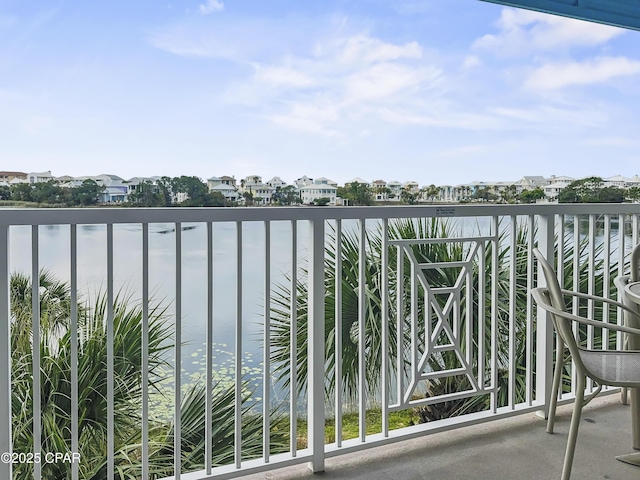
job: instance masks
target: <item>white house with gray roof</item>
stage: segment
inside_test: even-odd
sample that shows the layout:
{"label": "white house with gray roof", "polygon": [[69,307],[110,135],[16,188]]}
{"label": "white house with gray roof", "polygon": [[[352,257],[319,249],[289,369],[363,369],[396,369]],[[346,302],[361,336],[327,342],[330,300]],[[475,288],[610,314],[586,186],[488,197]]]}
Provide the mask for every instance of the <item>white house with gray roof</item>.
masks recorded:
{"label": "white house with gray roof", "polygon": [[220,183],[209,189],[211,193],[220,193],[227,201],[232,202],[236,202],[240,199],[240,195],[235,187],[227,184]]}
{"label": "white house with gray roof", "polygon": [[328,183],[320,183],[320,178],[311,184],[300,188],[300,195],[303,204],[314,204],[319,198],[329,198],[329,205],[336,205],[337,191],[337,187]]}

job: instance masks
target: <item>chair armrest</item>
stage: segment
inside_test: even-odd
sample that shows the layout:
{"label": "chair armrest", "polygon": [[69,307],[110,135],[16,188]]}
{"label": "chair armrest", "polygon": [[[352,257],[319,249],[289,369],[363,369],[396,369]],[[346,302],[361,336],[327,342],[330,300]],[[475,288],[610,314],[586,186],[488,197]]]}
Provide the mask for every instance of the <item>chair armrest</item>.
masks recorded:
{"label": "chair armrest", "polygon": [[631,334],[640,335],[640,329],[625,326],[616,324],[606,323],[600,321],[574,315],[565,311],[557,309],[549,304],[544,298],[542,294],[548,290],[544,288],[535,288],[530,291],[536,302],[537,306],[554,315],[560,317],[579,323],[605,329],[619,331]]}
{"label": "chair armrest", "polygon": [[610,304],[622,309],[634,316],[640,319],[640,313],[632,309],[626,305],[620,302],[603,297],[562,289],[561,292],[565,295],[573,296],[581,298],[588,299],[601,302]]}

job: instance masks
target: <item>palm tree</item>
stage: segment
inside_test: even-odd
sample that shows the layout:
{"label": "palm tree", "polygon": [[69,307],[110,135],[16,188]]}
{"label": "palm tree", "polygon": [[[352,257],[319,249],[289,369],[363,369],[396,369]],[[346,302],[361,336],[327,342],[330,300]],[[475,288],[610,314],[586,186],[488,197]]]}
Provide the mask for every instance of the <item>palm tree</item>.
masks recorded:
{"label": "palm tree", "polygon": [[[42,393],[41,398],[42,452],[71,452],[71,294],[69,285],[54,278],[50,273],[42,272],[39,277],[40,293],[40,344]],[[107,479],[107,387],[106,296],[99,295],[93,306],[78,304],[78,431],[81,461],[79,477],[94,480]],[[115,453],[116,477],[120,479],[140,478],[142,463],[141,453],[142,355],[142,307],[127,296],[116,296],[113,307],[114,349],[114,371]],[[32,325],[31,281],[29,277],[16,273],[11,276],[12,420],[14,452],[33,452]],[[186,388],[180,407],[182,422],[182,465],[185,470],[204,469],[205,387],[199,383]],[[149,391],[152,398],[172,397],[161,382],[170,366],[167,361],[171,348],[172,324],[163,307],[156,304],[149,307],[148,354]],[[212,415],[214,465],[232,463],[234,451],[234,386],[220,381],[214,388]],[[173,426],[170,420],[155,416],[149,418],[149,457],[151,478],[173,475]],[[251,458],[262,454],[262,417],[251,410],[250,391],[247,386],[243,400],[243,458]],[[67,463],[42,464],[42,478],[46,480],[70,478],[70,469]],[[287,439],[276,429],[271,435],[272,452],[284,451]],[[31,478],[33,464],[15,464],[14,478]],[[274,412],[273,425],[278,425],[281,416]]]}
{"label": "palm tree", "polygon": [[[498,394],[497,405],[508,405],[509,363],[515,363],[515,403],[525,401],[527,368],[528,364],[526,344],[527,330],[526,317],[528,293],[528,238],[531,233],[525,223],[516,227],[516,251],[511,252],[510,242],[505,241],[506,229],[502,229],[499,238],[497,289],[492,295],[490,282],[485,282],[486,313],[483,321],[490,322],[491,301],[497,302],[498,367],[497,376]],[[366,393],[370,399],[379,394],[382,361],[381,312],[381,283],[387,280],[391,286],[398,283],[394,267],[381,273],[382,231],[366,233],[365,308]],[[346,228],[341,239],[342,259],[342,335],[343,341],[341,375],[343,388],[342,395],[347,403],[355,403],[358,393],[358,284],[359,234]],[[290,373],[290,293],[288,284],[278,286],[272,297],[271,323],[273,328],[272,343],[272,360],[278,381],[287,386]],[[326,398],[335,396],[335,236],[327,244],[325,259],[325,306]],[[455,236],[451,224],[441,219],[395,220],[389,223],[389,239],[447,238]],[[297,283],[297,366],[299,394],[305,392],[307,371],[306,344],[307,294],[304,282]],[[488,409],[488,399],[486,395],[420,408],[418,413],[425,421]],[[458,242],[429,244],[415,244],[410,248],[419,263],[437,263],[463,260],[464,246]],[[588,253],[588,238],[577,241],[580,285],[572,286],[573,258],[573,242],[563,240],[560,248],[564,248],[565,288],[578,288],[585,292],[589,275],[589,264],[585,260]],[[468,378],[447,377],[429,381],[425,394],[432,396],[469,389]],[[508,348],[511,294],[510,289],[510,264],[513,255],[516,269],[515,284],[515,357],[510,355]],[[454,269],[425,270],[429,284],[433,287],[454,285]],[[457,361],[452,351],[429,357],[429,367],[432,371],[447,370]],[[390,363],[394,364],[397,355],[405,355],[411,345],[408,335],[403,340],[403,352],[397,352],[395,322],[390,321],[389,335]],[[404,301],[404,331],[409,332],[411,315],[409,301]],[[395,289],[389,289],[389,318],[394,318]],[[479,293],[477,282],[471,292],[474,311],[478,311]],[[485,252],[485,265],[491,265],[493,243],[488,243]],[[424,318],[424,298],[420,291],[418,302],[418,318]],[[465,313],[463,309],[459,328],[461,338],[466,334]],[[491,328],[488,322],[485,327],[485,345],[491,345]],[[395,249],[389,250],[389,266],[397,264]],[[403,282],[408,288],[410,267],[406,262]],[[595,290],[602,290],[602,275],[595,275]],[[604,263],[602,259],[595,261],[595,271],[602,271]],[[486,348],[484,365],[490,368],[490,351]],[[485,275],[475,263],[473,276]],[[474,343],[478,337],[477,321],[472,333]],[[409,363],[405,357],[404,366],[406,376]],[[618,266],[611,265],[613,279]],[[419,330],[417,338],[424,338],[424,330]],[[596,250],[596,258],[601,258],[599,246]],[[432,315],[432,325],[438,320]],[[479,358],[474,358],[474,370]],[[568,369],[565,378],[570,378]]]}
{"label": "palm tree", "polygon": [[[343,305],[342,312],[343,330],[342,360],[343,396],[347,402],[355,402],[358,390],[358,293],[359,275],[358,270],[359,248],[358,233],[348,229],[342,235],[342,273],[341,278]],[[380,390],[379,379],[382,362],[382,339],[379,324],[382,310],[381,297],[381,283],[389,278],[389,283],[394,285],[396,272],[391,269],[384,276],[380,270],[381,248],[381,232],[367,234],[366,241],[367,260],[365,270],[366,302],[365,337],[365,349],[367,353],[366,374],[367,395],[375,395]],[[290,372],[290,341],[290,294],[288,285],[279,285],[272,298],[273,304],[271,315],[272,335],[272,360],[279,381],[287,386]],[[325,309],[326,392],[327,398],[335,394],[335,346],[334,341],[335,317],[335,237],[326,251],[325,270]],[[425,221],[398,220],[390,225],[390,238],[433,238],[451,235],[449,224],[435,219],[429,222]],[[306,286],[300,279],[297,286],[298,363],[295,367],[301,380],[298,385],[301,395],[306,389],[306,326],[307,297]],[[452,244],[415,245],[414,252],[419,262],[443,262],[461,259],[463,253],[461,244]],[[442,278],[432,278],[433,286],[451,285],[453,272],[447,270]],[[389,332],[390,357],[396,359],[396,329],[391,327]],[[395,291],[390,291],[389,316],[394,316]],[[405,257],[404,282],[408,285],[410,267]],[[405,305],[404,317],[407,322],[410,317],[409,305]],[[396,263],[395,250],[390,250],[390,264]],[[408,344],[410,339],[406,338],[403,343]],[[421,306],[425,302],[417,301]],[[440,369],[434,364],[433,369]]]}

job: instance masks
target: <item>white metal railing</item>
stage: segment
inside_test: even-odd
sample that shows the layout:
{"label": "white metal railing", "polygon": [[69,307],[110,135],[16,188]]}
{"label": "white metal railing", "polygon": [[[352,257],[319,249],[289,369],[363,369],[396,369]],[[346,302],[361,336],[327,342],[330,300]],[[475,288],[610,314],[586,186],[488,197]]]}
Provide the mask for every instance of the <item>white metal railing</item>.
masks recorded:
{"label": "white metal railing", "polygon": [[[30,239],[30,279],[38,277],[47,240],[44,229],[54,225],[68,233],[68,278],[71,298],[69,316],[70,349],[69,452],[80,450],[79,389],[79,299],[85,294],[77,275],[82,262],[79,252],[79,227],[104,225],[106,310],[106,452],[115,452],[118,429],[114,396],[118,390],[114,346],[114,302],[119,289],[117,254],[130,246],[120,244],[119,227],[136,225],[140,254],[141,345],[140,478],[152,478],[155,422],[150,411],[149,340],[152,297],[153,227],[171,224],[173,254],[163,261],[171,265],[173,288],[168,300],[172,303],[173,372],[169,373],[173,391],[171,479],[231,478],[241,472],[255,472],[307,461],[314,472],[323,470],[326,457],[507,415],[547,409],[554,352],[552,331],[543,313],[535,311],[527,292],[538,281],[531,251],[535,245],[549,258],[555,258],[559,277],[568,287],[586,289],[586,294],[617,295],[610,287],[614,276],[624,274],[626,253],[638,242],[638,206],[613,205],[469,205],[402,207],[283,208],[2,210],[0,219],[0,365],[0,452],[15,452],[12,435],[11,352],[12,325],[10,283],[16,252],[26,247],[14,237],[17,228]],[[193,463],[183,439],[184,427],[180,406],[185,399],[183,335],[190,305],[185,302],[185,283],[192,282],[185,260],[195,251],[206,267],[203,322],[205,347],[203,460]],[[221,257],[234,267],[225,273],[224,307],[233,312],[233,368],[228,378],[233,382],[233,459],[225,466],[212,460],[216,454],[213,411],[217,393],[215,339],[222,322],[217,313],[216,294]],[[469,413],[400,429],[389,429],[390,417],[399,410],[488,395],[486,406]],[[247,335],[254,313],[245,303],[251,294],[260,300],[262,325],[258,331],[260,399],[251,410],[244,405]],[[289,293],[287,375],[277,377],[283,366],[273,340],[276,285],[284,285]],[[396,238],[389,233],[399,219],[439,219],[455,226],[448,237]],[[246,455],[243,424],[250,415],[261,415],[261,454]],[[467,376],[467,390],[430,395],[420,385],[457,375]],[[458,248],[461,256],[444,263],[426,262],[415,255],[435,244]],[[31,453],[45,455],[42,419],[41,402],[34,401]],[[32,343],[39,346],[41,290],[35,280],[31,289]],[[40,348],[32,349],[32,398],[42,397]],[[452,285],[432,284],[425,271],[460,269]],[[343,416],[357,411],[359,433],[356,438],[343,439]],[[453,351],[461,366],[435,371],[429,361]],[[382,421],[378,433],[367,433],[366,418],[371,408],[380,409]],[[122,458],[114,453],[106,455],[106,478],[115,478]],[[201,243],[186,246],[188,228],[202,225]],[[287,446],[272,443],[273,428],[286,426]],[[330,417],[335,425],[334,442],[325,445],[325,423]],[[47,478],[48,463],[34,463],[33,478]],[[356,379],[344,378],[346,360],[355,362]],[[12,478],[12,463],[0,463],[0,478]],[[80,478],[82,466],[75,462],[67,465],[72,479]],[[306,445],[299,445],[301,418],[307,421]],[[601,339],[590,327],[585,338],[591,348]],[[615,321],[620,312],[601,311],[604,322]],[[597,314],[593,302],[571,308]],[[230,226],[231,237],[217,236],[219,225]],[[364,341],[377,327],[380,343]],[[345,303],[356,298],[355,311],[345,311]],[[358,257],[346,256],[350,240]],[[612,348],[607,332],[601,348]],[[574,394],[565,392],[560,400],[570,401]],[[285,412],[285,423],[271,413]],[[367,379],[376,377],[377,386],[367,385]],[[343,283],[353,273],[354,285]],[[515,359],[517,349],[523,352],[518,364]],[[254,282],[263,284],[257,296]],[[371,365],[379,365],[379,371],[371,373]]]}

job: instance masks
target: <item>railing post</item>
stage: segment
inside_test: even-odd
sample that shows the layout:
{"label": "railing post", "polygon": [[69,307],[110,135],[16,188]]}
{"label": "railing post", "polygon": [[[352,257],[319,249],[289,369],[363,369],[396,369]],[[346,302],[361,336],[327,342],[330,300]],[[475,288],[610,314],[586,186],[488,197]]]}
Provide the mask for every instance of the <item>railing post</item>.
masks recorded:
{"label": "railing post", "polygon": [[[11,343],[10,320],[10,297],[9,246],[9,229],[8,225],[1,225],[0,230],[0,454],[4,455],[12,451],[12,441],[11,434],[12,430],[11,395],[11,356],[10,347]],[[7,479],[12,479],[12,462],[0,461],[0,478]]]}
{"label": "railing post", "polygon": [[324,277],[324,219],[319,218],[309,221],[309,249],[308,296],[308,337],[307,341],[308,355],[308,445],[312,453],[312,458],[308,465],[313,473],[324,471],[324,440],[325,418],[324,398],[325,382],[324,370],[325,366],[324,303],[325,292]]}
{"label": "railing post", "polygon": [[[538,307],[536,326],[536,382],[535,401],[544,401],[544,408],[537,413],[547,419],[549,413],[549,407],[553,376],[553,329],[548,314],[542,309]],[[538,216],[538,249],[550,263],[554,266],[555,252],[555,214],[551,214]],[[545,278],[540,266],[538,266],[537,281],[537,287],[546,287]],[[562,243],[565,239],[559,239],[559,249],[563,248]]]}

